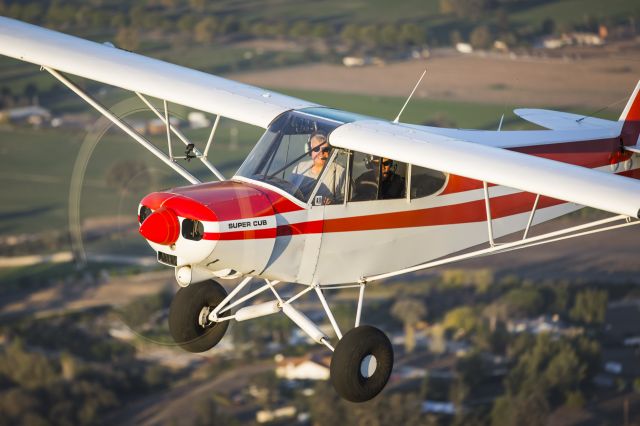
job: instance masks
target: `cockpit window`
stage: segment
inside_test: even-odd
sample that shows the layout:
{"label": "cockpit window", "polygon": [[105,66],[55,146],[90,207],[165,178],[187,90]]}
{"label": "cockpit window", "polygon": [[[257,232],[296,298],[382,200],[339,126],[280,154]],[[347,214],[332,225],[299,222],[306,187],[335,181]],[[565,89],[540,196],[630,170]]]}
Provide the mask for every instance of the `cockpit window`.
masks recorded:
{"label": "cockpit window", "polygon": [[333,148],[329,145],[328,136],[341,123],[324,119],[300,112],[290,112],[278,118],[267,130],[238,171],[237,175],[267,183],[284,190],[302,201],[307,201],[314,189],[322,172],[329,162]]}

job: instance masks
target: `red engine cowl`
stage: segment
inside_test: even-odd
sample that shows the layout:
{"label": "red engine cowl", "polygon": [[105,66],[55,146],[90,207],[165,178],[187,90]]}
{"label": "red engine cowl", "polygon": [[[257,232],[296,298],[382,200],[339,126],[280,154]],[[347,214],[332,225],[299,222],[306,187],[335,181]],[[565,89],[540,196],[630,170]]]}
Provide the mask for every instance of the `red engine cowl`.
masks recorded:
{"label": "red engine cowl", "polygon": [[271,255],[275,241],[277,225],[271,200],[266,194],[254,186],[240,182],[226,181],[187,186],[150,194],[141,201],[141,205],[153,212],[144,216],[140,228],[140,232],[155,250],[177,257],[176,266],[191,265],[200,265],[212,270],[232,269],[244,273],[258,273],[265,268]]}

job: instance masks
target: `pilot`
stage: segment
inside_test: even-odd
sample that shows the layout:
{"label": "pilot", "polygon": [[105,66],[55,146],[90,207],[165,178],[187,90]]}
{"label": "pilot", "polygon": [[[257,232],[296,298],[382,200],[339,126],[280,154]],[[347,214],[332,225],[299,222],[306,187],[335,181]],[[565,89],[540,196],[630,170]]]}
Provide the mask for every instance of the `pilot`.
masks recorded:
{"label": "pilot", "polygon": [[392,159],[382,158],[382,166],[381,168],[382,176],[380,184],[380,199],[389,199],[404,198],[406,195],[406,185],[405,178],[397,174],[397,166]]}
{"label": "pilot", "polygon": [[[328,142],[326,135],[320,132],[315,132],[310,135],[308,145],[311,158],[310,160],[298,163],[292,171],[292,183],[298,187],[305,197],[309,197],[329,158],[332,148]],[[333,203],[341,200],[344,188],[345,176],[345,169],[340,165],[332,163],[326,175],[325,179],[315,195],[323,197],[322,203],[327,204]]]}

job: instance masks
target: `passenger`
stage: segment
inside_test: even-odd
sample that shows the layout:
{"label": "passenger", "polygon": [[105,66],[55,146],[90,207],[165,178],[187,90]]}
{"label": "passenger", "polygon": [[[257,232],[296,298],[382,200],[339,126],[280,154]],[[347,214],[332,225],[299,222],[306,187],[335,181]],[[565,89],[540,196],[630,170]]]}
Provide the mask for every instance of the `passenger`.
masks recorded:
{"label": "passenger", "polygon": [[[328,143],[326,135],[319,132],[315,132],[310,135],[308,144],[309,152],[311,159],[297,164],[292,171],[292,182],[303,194],[305,198],[309,197],[329,158],[332,148]],[[323,204],[329,204],[338,201],[341,195],[344,191],[345,171],[344,167],[337,164],[333,163],[328,171],[324,181],[315,195],[323,197]]]}
{"label": "passenger", "polygon": [[389,199],[404,198],[406,195],[406,185],[405,178],[397,174],[397,166],[392,159],[382,158],[382,177],[380,187],[380,199]]}
{"label": "passenger", "polygon": [[[397,166],[392,159],[382,158],[382,164],[380,167],[380,157],[374,157],[366,163],[369,170],[358,177],[355,181],[355,194],[351,201],[363,201],[401,198],[405,197],[406,191],[405,178],[397,174]],[[381,173],[380,182],[378,186],[378,174]]]}

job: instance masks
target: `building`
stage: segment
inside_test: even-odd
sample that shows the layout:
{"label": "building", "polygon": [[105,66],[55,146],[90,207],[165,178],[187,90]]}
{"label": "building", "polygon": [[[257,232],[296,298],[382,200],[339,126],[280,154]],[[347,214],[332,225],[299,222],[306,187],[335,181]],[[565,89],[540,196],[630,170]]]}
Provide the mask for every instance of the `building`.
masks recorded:
{"label": "building", "polygon": [[331,360],[327,357],[314,357],[310,356],[294,357],[285,357],[281,355],[276,355],[275,359],[276,363],[276,376],[288,380],[328,380],[330,373],[329,365]]}
{"label": "building", "polygon": [[50,121],[51,117],[50,111],[42,107],[33,104],[32,106],[15,108],[0,111],[0,122],[6,121],[12,123],[25,123],[38,126]]}

